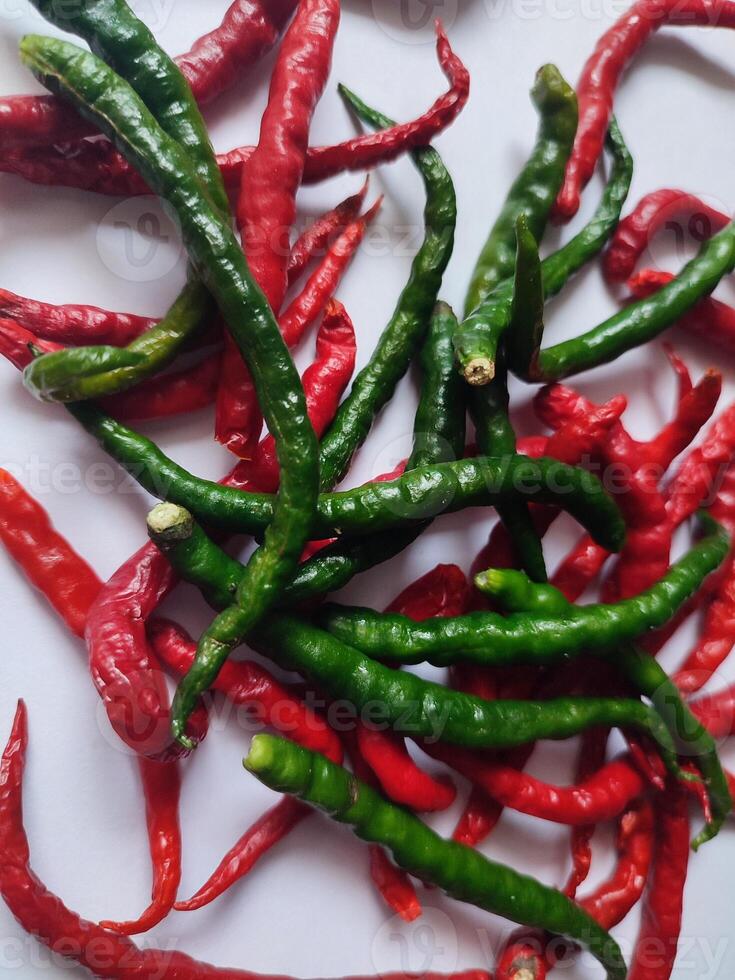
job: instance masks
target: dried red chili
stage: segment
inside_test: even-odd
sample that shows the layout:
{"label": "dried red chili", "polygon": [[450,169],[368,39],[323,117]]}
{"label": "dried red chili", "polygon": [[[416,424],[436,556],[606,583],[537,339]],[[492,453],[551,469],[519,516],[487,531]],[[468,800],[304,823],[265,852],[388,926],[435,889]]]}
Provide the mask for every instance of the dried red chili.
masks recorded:
{"label": "dried red chili", "polygon": [[653,868],[644,904],[642,922],[629,973],[630,980],[668,980],[672,973],[676,957],[681,927],[684,889],[689,861],[689,827],[688,796],[680,787],[673,785],[655,803],[655,844]]}
{"label": "dried red chili", "polygon": [[293,245],[290,251],[287,268],[288,285],[292,286],[305,270],[308,264],[316,258],[322,258],[335,239],[344,229],[358,218],[369,184],[368,177],[359,192],[347,198],[334,208],[317,217],[301,234]]}
{"label": "dried red chili", "polygon": [[[365,134],[335,145],[309,148],[303,177],[305,183],[315,183],[347,171],[365,170],[386,163],[415,148],[427,144],[454,120],[465,104],[469,93],[469,74],[452,50],[439,24],[437,46],[442,68],[450,79],[450,88],[426,113],[414,120],[377,132]],[[0,171],[14,173],[31,182],[55,186],[68,186],[116,196],[131,196],[151,193],[146,184],[105,141],[81,141],[45,147],[29,147],[0,155]],[[228,190],[239,191],[243,166],[252,153],[252,147],[241,147],[219,156],[218,160]]]}
{"label": "dried red chili", "polygon": [[[197,961],[175,950],[139,949],[128,939],[82,918],[70,910],[54,895],[48,891],[30,867],[30,848],[23,823],[22,802],[22,783],[27,743],[27,723],[25,707],[21,701],[17,710],[12,731],[0,764],[0,893],[10,910],[22,927],[55,953],[86,968],[96,976],[110,980],[128,980],[132,977],[149,978],[156,977],[160,980],[290,980],[286,977],[264,976],[241,970],[217,968]],[[444,978],[437,974],[425,974],[422,980],[491,980],[485,971],[471,970]],[[409,973],[383,975],[382,980],[416,980]]]}
{"label": "dried red chili", "polygon": [[603,258],[603,272],[608,282],[625,282],[633,273],[637,263],[657,233],[671,222],[680,222],[685,216],[690,218],[690,227],[696,239],[702,241],[711,237],[729,223],[730,218],[706,204],[695,195],[681,190],[665,188],[648,194],[642,198],[631,213],[621,220],[614,232]]}
{"label": "dried red chili", "polygon": [[57,305],[23,297],[3,289],[0,293],[0,316],[16,321],[42,339],[77,346],[103,344],[122,347],[154,326],[156,321],[151,318],[124,313],[115,313],[97,307],[71,304]]}
{"label": "dried red chili", "polygon": [[[176,61],[187,80],[197,101],[202,105],[212,101],[233,85],[245,69],[255,64],[274,44],[296,5],[293,0],[235,0],[228,9],[220,25],[196,41],[189,52],[179,56]],[[0,144],[5,148],[17,143],[46,146],[94,134],[96,130],[63,101],[52,96],[11,96],[0,100]]]}
{"label": "dried red chili", "polygon": [[734,27],[735,23],[735,6],[727,0],[638,0],[600,39],[594,51],[585,64],[576,89],[579,108],[579,122],[574,145],[567,166],[565,180],[557,199],[555,212],[558,220],[567,221],[577,212],[582,190],[589,180],[601,155],[612,112],[615,92],[624,70],[652,34],[663,25]]}
{"label": "dried red chili", "polygon": [[[309,417],[318,437],[324,432],[333,419],[345,389],[353,373],[356,354],[356,342],[353,324],[342,304],[335,300],[330,300],[327,304],[324,317],[317,336],[315,361],[304,373],[302,380],[306,397]],[[276,492],[279,481],[279,471],[274,438],[269,434],[260,443],[251,460],[239,461],[228,478],[230,484],[244,490],[256,490],[260,492]]]}
{"label": "dried red chili", "polygon": [[55,531],[45,511],[6,470],[0,470],[0,540],[36,588],[40,590],[75,635],[83,636],[88,610],[103,585],[95,572],[69,545],[64,538]]}

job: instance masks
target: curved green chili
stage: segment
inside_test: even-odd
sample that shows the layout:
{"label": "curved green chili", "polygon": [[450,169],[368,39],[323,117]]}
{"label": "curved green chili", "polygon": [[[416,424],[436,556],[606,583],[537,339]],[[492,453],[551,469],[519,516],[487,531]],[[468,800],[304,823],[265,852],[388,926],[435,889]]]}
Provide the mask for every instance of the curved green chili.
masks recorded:
{"label": "curved green chili", "polygon": [[515,263],[515,226],[518,215],[524,215],[531,233],[537,241],[542,237],[555,199],[563,179],[567,161],[572,148],[577,127],[577,101],[575,93],[554,65],[547,64],[538,71],[531,93],[533,103],[539,115],[539,128],[535,145],[531,155],[511,188],[501,211],[477,260],[465,301],[465,316],[474,311],[499,283],[513,275]]}
{"label": "curved green chili", "polygon": [[387,847],[398,865],[421,880],[437,885],[451,896],[524,925],[564,935],[588,948],[605,967],[608,980],[624,980],[626,972],[621,953],[614,940],[573,902],[561,893],[507,867],[491,861],[473,849],[441,838],[414,815],[389,802],[346,770],[321,756],[273,736],[256,735],[244,766],[271,789],[295,795],[324,811],[333,819],[351,826],[360,838]]}
{"label": "curved green chili", "polygon": [[578,337],[542,350],[536,349],[527,370],[522,376],[533,382],[547,382],[559,380],[616,359],[620,355],[656,337],[675,322],[701,299],[711,293],[723,277],[735,269],[735,223],[731,223],[705,243],[696,257],[690,261],[672,281],[664,286],[653,296],[634,302],[612,317]]}
{"label": "curved green chili", "polygon": [[[694,841],[692,846],[695,850],[716,836],[733,808],[728,782],[720,761],[715,741],[694,715],[677,688],[661,665],[648,653],[632,644],[621,644],[607,658],[619,668],[638,694],[649,699],[675,740],[682,755],[695,761],[705,781],[712,810],[712,819]],[[476,585],[507,609],[514,612],[534,612],[563,616],[574,607],[558,589],[550,585],[536,585],[523,572],[501,569],[492,569],[476,577]]]}
{"label": "curved green chili", "polygon": [[[632,174],[632,161],[617,124],[612,120],[606,143],[613,157],[613,168],[600,204],[588,225],[564,246],[541,262],[544,297],[548,299],[557,294],[574,274],[599,253],[617,225],[630,185]],[[501,282],[462,323],[459,330],[482,340],[486,347],[485,363],[477,374],[466,378],[471,383],[481,386],[491,381],[494,371],[494,359],[498,344],[511,322],[515,282],[512,278]]]}
{"label": "curved green chili", "polygon": [[[85,39],[95,53],[128,81],[154,115],[165,132],[182,146],[215,206],[225,215],[229,213],[229,203],[222,178],[202,115],[185,78],[176,64],[160,47],[151,31],[136,16],[124,0],[90,0],[84,3],[60,4],[54,0],[32,0],[33,4],[48,21]],[[104,397],[130,388],[168,366],[211,311],[212,302],[206,289],[200,282],[192,281],[185,288],[161,322],[128,346],[129,353],[141,355],[137,364],[120,365],[116,349],[108,348],[105,357],[88,355],[83,351],[61,351],[38,358],[28,367],[28,386],[44,400],[66,401]]]}
{"label": "curved green chili", "polygon": [[506,616],[483,611],[451,619],[431,619],[418,623],[396,614],[381,614],[369,609],[327,606],[320,610],[320,622],[342,641],[374,657],[404,663],[429,662],[438,666],[446,666],[463,659],[490,665],[555,663],[587,651],[611,650],[620,643],[635,639],[647,631],[663,626],[701,585],[705,578],[721,564],[730,549],[730,538],[725,530],[709,520],[710,533],[702,539],[653,586],[639,595],[610,605],[571,606],[562,616],[557,613],[516,613]]}
{"label": "curved green chili", "polygon": [[639,701],[630,699],[565,697],[546,701],[484,700],[422,679],[408,671],[399,671],[375,661],[315,626],[287,613],[281,613],[265,620],[249,637],[248,643],[260,653],[308,677],[330,696],[352,706],[358,713],[370,712],[371,723],[388,726],[400,733],[415,738],[432,739],[476,749],[509,748],[543,739],[560,740],[575,736],[593,726],[630,727],[643,732],[655,739],[669,767],[679,775],[673,739],[655,711]]}
{"label": "curved green chili", "polygon": [[[275,435],[282,479],[263,544],[250,559],[237,594],[238,605],[222,613],[202,638],[193,668],[179,684],[173,707],[172,732],[183,743],[186,721],[201,692],[210,686],[233,646],[271,607],[293,575],[311,527],[318,490],[318,450],[299,377],[265,297],[253,281],[228,218],[211,204],[184,150],[160,128],[141,100],[124,81],[94,56],[66,42],[27,36],[20,45],[23,59],[46,86],[72,100],[85,116],[92,119],[139,171],[154,190],[171,203],[180,220],[183,235],[199,276],[215,297],[228,326],[251,371],[268,426]],[[72,411],[96,413],[90,402],[72,406]]]}
{"label": "curved green chili", "polygon": [[[456,200],[452,181],[436,151],[427,146],[413,152],[411,156],[422,177],[426,190],[426,204],[424,213],[425,233],[424,240],[413,261],[408,281],[402,292],[392,317],[378,341],[368,363],[355,378],[349,394],[340,407],[332,425],[321,442],[321,489],[332,489],[344,475],[354,453],[365,440],[376,415],[391,397],[399,380],[404,376],[426,333],[445,270],[453,249],[456,218]],[[377,129],[392,125],[391,120],[370,108],[344,86],[340,86],[340,92],[359,116]]]}
{"label": "curved green chili", "polygon": [[[444,514],[518,498],[555,504],[573,516],[608,550],[619,551],[625,537],[625,527],[619,508],[593,473],[546,458],[534,459],[520,456],[464,459],[413,470],[390,482],[369,484],[347,491],[319,495],[316,511],[309,523],[310,539],[343,535],[371,535],[380,530],[408,526]],[[274,494],[247,493],[196,477],[169,459],[154,443],[106,415],[89,402],[67,405],[68,410],[145,489],[155,496],[187,507],[203,524],[257,535],[270,527],[276,511]]]}

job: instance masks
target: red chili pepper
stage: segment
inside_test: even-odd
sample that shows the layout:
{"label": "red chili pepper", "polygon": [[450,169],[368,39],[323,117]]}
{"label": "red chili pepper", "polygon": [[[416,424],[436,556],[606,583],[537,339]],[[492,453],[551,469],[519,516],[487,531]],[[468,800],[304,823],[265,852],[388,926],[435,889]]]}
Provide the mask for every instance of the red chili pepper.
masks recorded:
{"label": "red chili pepper", "polygon": [[422,908],[415,889],[408,875],[394,864],[385,850],[376,845],[370,845],[369,850],[370,872],[371,878],[387,905],[397,913],[405,922],[412,922],[422,914]]}
{"label": "red chili pepper", "polygon": [[600,39],[594,51],[585,64],[577,86],[579,121],[575,142],[567,166],[565,180],[557,199],[555,211],[557,220],[568,221],[578,211],[581,192],[591,177],[602,151],[613,108],[615,91],[625,69],[652,34],[663,25],[735,27],[735,5],[725,0],[638,0]]}
{"label": "red chili pepper", "polygon": [[[254,278],[262,290],[275,314],[279,314],[287,288],[287,268],[290,249],[290,235],[296,212],[296,193],[302,183],[311,119],[327,80],[340,13],[339,0],[303,0],[283,39],[272,75],[267,105],[262,118],[258,144],[243,168],[236,215],[245,254]],[[263,424],[249,373],[234,339],[227,335],[217,405],[215,438],[241,458],[250,459]]]}
{"label": "red chili pepper", "polygon": [[495,980],[546,980],[547,974],[547,966],[543,949],[544,943],[538,936],[521,933],[513,936],[502,951],[496,967]]}
{"label": "red chili pepper", "polygon": [[[376,214],[382,200],[381,198],[366,214],[348,226],[329,250],[300,293],[292,302],[278,320],[285,343],[291,348],[296,347],[309,327],[318,319],[347,269],[361,242],[368,224]],[[216,425],[220,440],[239,456],[248,451],[254,459],[253,444],[260,434],[262,427],[262,417],[251,377],[240,360],[225,356],[218,400]]]}
{"label": "red chili pepper", "polygon": [[287,267],[288,285],[292,286],[313,259],[323,257],[336,238],[344,229],[358,218],[370,182],[367,177],[361,189],[358,193],[347,198],[334,208],[320,216],[302,233],[291,248]]}
{"label": "red chili pepper", "polygon": [[673,971],[681,928],[684,888],[687,874],[690,850],[689,833],[688,794],[673,784],[655,803],[655,844],[653,868],[644,907],[641,928],[629,972],[629,980],[668,980]]}
{"label": "red chili pepper", "polygon": [[473,752],[437,744],[425,747],[428,753],[449,765],[502,805],[529,815],[570,826],[584,826],[590,823],[598,823],[618,817],[628,804],[645,790],[646,784],[638,770],[625,758],[619,758],[608,763],[583,782],[576,785],[561,787],[544,782],[514,767],[497,763]]}
{"label": "red chili pepper", "polygon": [[[303,178],[305,183],[316,183],[347,171],[365,170],[391,161],[415,148],[429,143],[454,120],[465,105],[469,92],[469,74],[460,60],[455,56],[439,24],[437,48],[442,68],[450,79],[450,88],[425,114],[414,120],[378,132],[365,134],[332,146],[313,147],[308,150]],[[106,141],[97,140],[58,144],[46,147],[29,147],[0,155],[0,171],[14,173],[31,182],[55,186],[68,186],[116,196],[132,196],[151,193],[146,184]],[[239,189],[243,165],[253,152],[253,147],[240,147],[217,157],[227,188],[235,193]]]}
{"label": "red chili pepper", "polygon": [[300,823],[313,812],[308,806],[291,797],[286,797],[262,815],[242,836],[224,857],[220,864],[207,881],[190,899],[174,903],[175,911],[187,912],[198,910],[208,905],[232,887],[235,882],[246,876],[259,861]]}
{"label": "red chili pepper", "polygon": [[604,929],[610,929],[619,924],[639,901],[643,893],[652,860],[654,820],[652,805],[645,800],[639,800],[626,810],[619,820],[617,843],[618,861],[612,876],[589,896],[580,900],[580,904]]}
{"label": "red chili pepper", "polygon": [[[314,752],[320,753],[335,761],[342,761],[341,742],[325,720],[303,703],[265,668],[257,662],[228,660],[213,685],[213,689],[222,693],[232,704],[249,708],[260,722],[283,734]],[[178,674],[186,673],[193,662],[196,651],[196,644],[181,626],[166,620],[152,620],[148,627],[148,638],[158,658]]]}
{"label": "red chili pepper", "polygon": [[[324,432],[333,419],[345,389],[353,373],[356,354],[356,344],[353,324],[342,304],[335,300],[329,300],[317,338],[315,362],[304,372],[302,380],[306,397],[309,417],[318,437]],[[279,469],[274,438],[269,434],[260,443],[251,460],[242,460],[234,468],[228,479],[230,484],[244,490],[256,490],[260,492],[276,492],[279,482]]]}
{"label": "red chili pepper", "polygon": [[[735,308],[712,297],[705,297],[676,321],[678,326],[710,343],[717,345],[730,353],[735,349]],[[628,281],[632,299],[644,298],[652,295],[674,278],[673,274],[666,272],[646,268]]]}
{"label": "red chili pepper", "polygon": [[707,433],[703,442],[688,455],[666,488],[667,510],[670,520],[678,527],[700,507],[710,505],[715,498],[722,480],[735,456],[735,403],[732,403],[716,420]]}
{"label": "red chili pepper", "polygon": [[102,587],[100,580],[91,568],[54,529],[45,511],[6,470],[0,470],[0,540],[36,588],[41,591],[74,634],[83,637],[88,610]]}
{"label": "red chili pepper", "polygon": [[[82,637],[89,610],[104,586],[88,565],[52,527],[44,510],[5,471],[0,471],[0,539],[29,578],[51,603],[73,633]],[[181,843],[178,816],[180,776],[176,763],[159,764],[139,757],[139,765],[146,807],[149,840],[153,869],[152,903],[137,921],[118,924],[115,929],[131,934],[151,929],[171,911],[180,879]]]}
{"label": "red chili pepper", "polygon": [[[591,823],[573,828],[571,834],[572,869],[564,891],[570,898],[574,898],[580,885],[587,879],[590,871],[592,858],[591,841],[597,825]],[[606,755],[609,732],[604,729],[593,729],[582,738],[579,753],[576,774],[576,783],[583,783],[604,766]]]}
{"label": "red chili pepper", "polygon": [[[102,400],[101,404],[105,411],[121,421],[157,419],[199,410],[214,402],[219,378],[220,353],[215,353],[206,357],[190,367],[151,378],[132,389]],[[12,320],[0,319],[0,354],[22,371],[33,358],[29,344],[48,352],[64,349],[61,345],[42,340]]]}
{"label": "red chili pepper", "polygon": [[689,703],[689,707],[697,718],[715,739],[721,739],[735,734],[735,684],[713,694],[707,694]]}
{"label": "red chili pepper", "polygon": [[[233,85],[244,70],[259,61],[273,46],[296,5],[294,0],[235,0],[228,9],[221,24],[214,30],[197,40],[189,52],[177,57],[177,64],[187,79],[198,102],[202,105],[212,101]],[[94,134],[96,130],[63,101],[52,96],[11,96],[0,100],[0,145],[4,148],[17,143],[46,146]]]}
{"label": "red chili pepper", "polygon": [[[309,326],[315,322],[324,309],[360,245],[368,224],[377,212],[382,198],[369,211],[347,227],[330,249],[301,291],[278,320],[286,345],[293,348],[300,342]],[[252,452],[252,444],[262,428],[262,419],[252,381],[241,360],[225,356],[217,410],[217,425],[220,439],[234,452],[237,447],[237,454]],[[229,432],[230,437],[222,436]]]}
{"label": "red chili pepper", "polygon": [[614,232],[603,258],[603,272],[608,282],[625,282],[633,273],[637,263],[658,232],[670,222],[680,222],[685,216],[690,218],[689,226],[696,240],[703,241],[710,238],[729,223],[730,218],[706,204],[695,195],[681,190],[664,188],[650,193],[642,198],[631,213],[621,220]]}
{"label": "red chili pepper", "polygon": [[454,617],[460,615],[466,611],[470,597],[470,587],[467,577],[461,568],[452,564],[440,564],[418,579],[401,592],[386,608],[386,612],[404,615],[416,621],[437,617]]}
{"label": "red chili pepper", "polygon": [[77,346],[104,344],[122,347],[151,328],[157,322],[151,318],[124,313],[115,313],[97,307],[70,304],[58,305],[42,302],[17,295],[7,290],[0,290],[0,316],[16,321],[42,339]]}
{"label": "red chili pepper", "polygon": [[[159,980],[290,980],[286,977],[261,975],[242,970],[219,968],[197,961],[175,950],[139,949],[128,938],[104,929],[100,925],[83,919],[64,905],[59,898],[49,892],[30,867],[30,848],[23,823],[22,802],[22,784],[27,742],[27,721],[25,707],[20,701],[11,734],[0,763],[0,892],[9,909],[22,927],[55,953],[87,969],[95,976],[112,980],[149,980],[155,976]],[[445,977],[437,974],[425,974],[420,980],[491,980],[485,971],[471,970]],[[383,975],[382,980],[418,980],[415,976],[404,973]]]}
{"label": "red chili pepper", "polygon": [[100,923],[101,928],[125,935],[139,934],[151,930],[163,920],[173,909],[181,879],[181,834],[179,820],[179,807],[181,784],[180,768],[177,762],[160,763],[138,756],[138,763],[146,807],[146,818],[153,870],[152,902],[137,920],[122,922],[104,921]]}

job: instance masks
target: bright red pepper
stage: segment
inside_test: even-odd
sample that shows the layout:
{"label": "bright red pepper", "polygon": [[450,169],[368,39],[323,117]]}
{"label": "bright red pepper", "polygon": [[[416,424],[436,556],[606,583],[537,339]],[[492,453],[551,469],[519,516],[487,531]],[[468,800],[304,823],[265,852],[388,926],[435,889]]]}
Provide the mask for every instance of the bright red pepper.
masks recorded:
{"label": "bright red pepper", "polygon": [[[298,345],[307,330],[323,312],[361,243],[368,224],[373,218],[381,204],[380,199],[367,213],[348,226],[330,248],[301,291],[279,318],[279,324],[285,342],[291,349]],[[238,456],[248,451],[254,462],[253,443],[261,435],[262,417],[250,373],[239,363],[225,355],[217,407],[217,427],[222,441]],[[225,435],[230,432],[231,439]]]}
{"label": "bright red pepper", "polygon": [[[365,134],[335,145],[309,148],[303,177],[305,183],[319,182],[347,171],[365,170],[391,161],[415,148],[429,143],[454,120],[465,105],[469,92],[469,74],[452,50],[444,33],[438,24],[437,51],[444,71],[450,79],[450,89],[434,103],[426,113],[416,119],[381,131]],[[32,182],[46,185],[75,187],[115,196],[130,196],[150,194],[148,186],[105,141],[78,141],[45,147],[30,147],[0,155],[0,171],[14,173]],[[217,157],[227,188],[235,193],[239,190],[243,166],[253,152],[253,147],[240,147]]]}
{"label": "bright red pepper", "polygon": [[76,346],[99,345],[125,346],[155,325],[156,321],[151,318],[124,313],[115,313],[97,307],[68,304],[57,305],[26,298],[3,289],[0,293],[0,316],[16,321],[42,339]]}
{"label": "bright red pepper", "polygon": [[[353,324],[342,304],[335,300],[329,300],[317,337],[315,362],[304,372],[302,380],[306,397],[309,417],[318,437],[324,432],[333,419],[345,389],[353,374],[356,354],[356,342]],[[251,460],[242,460],[235,467],[228,478],[229,484],[244,490],[263,492],[276,492],[279,482],[279,469],[274,438],[268,434],[260,443]]]}
{"label": "bright red pepper", "polygon": [[299,236],[290,251],[287,268],[288,286],[292,286],[305,270],[308,264],[316,258],[322,258],[338,236],[344,229],[358,218],[369,184],[369,178],[366,178],[359,192],[347,198],[334,208],[317,217]]}
{"label": "bright red pepper", "polygon": [[614,232],[603,258],[603,272],[608,282],[624,282],[632,276],[637,263],[657,233],[671,222],[679,223],[684,217],[690,217],[689,226],[696,240],[701,242],[707,240],[729,223],[729,217],[704,203],[695,195],[681,190],[664,188],[648,194],[642,198],[631,213],[621,220]]}
{"label": "bright red pepper", "polygon": [[[572,828],[571,836],[572,870],[564,890],[570,898],[574,898],[580,885],[587,879],[590,871],[592,858],[591,841],[596,828],[593,822]],[[593,729],[582,737],[575,776],[577,784],[583,783],[604,766],[609,734],[605,729]]]}
{"label": "bright red pepper", "polygon": [[[95,976],[109,980],[201,980],[290,980],[286,977],[258,975],[247,971],[214,967],[197,961],[175,950],[139,949],[128,938],[104,929],[100,925],[83,919],[64,905],[59,898],[48,891],[30,868],[30,848],[23,823],[22,786],[27,740],[27,722],[25,706],[20,702],[11,733],[0,764],[0,894],[21,926],[52,951],[87,969]],[[447,977],[426,973],[421,980],[491,980],[486,971],[470,970]],[[417,980],[409,974],[385,974],[380,980]]]}
{"label": "bright red pepper", "polygon": [[684,891],[690,854],[688,796],[680,787],[673,786],[655,802],[655,842],[653,869],[643,909],[642,924],[630,967],[629,980],[669,980],[674,967],[681,927]]}
{"label": "bright red pepper", "polygon": [[638,0],[600,39],[593,53],[586,62],[577,86],[579,121],[575,142],[567,166],[565,180],[557,199],[555,211],[557,220],[568,221],[578,211],[581,192],[591,177],[602,152],[612,112],[616,88],[626,67],[653,33],[665,25],[696,26],[732,28],[735,24],[735,5],[729,0]]}

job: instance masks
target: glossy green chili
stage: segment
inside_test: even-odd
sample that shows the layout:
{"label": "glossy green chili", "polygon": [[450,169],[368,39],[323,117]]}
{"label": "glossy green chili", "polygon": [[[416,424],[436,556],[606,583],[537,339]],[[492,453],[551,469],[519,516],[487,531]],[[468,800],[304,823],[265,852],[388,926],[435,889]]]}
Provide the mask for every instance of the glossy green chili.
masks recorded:
{"label": "glossy green chili", "polygon": [[[424,214],[425,231],[424,240],[413,261],[408,281],[402,292],[392,317],[382,334],[367,364],[356,377],[331,426],[321,442],[321,489],[332,489],[344,476],[353,455],[366,438],[376,415],[392,396],[397,384],[407,371],[425,336],[447,264],[452,253],[456,220],[456,200],[452,181],[438,154],[430,146],[413,151],[412,158],[422,177],[426,190],[426,204]],[[375,128],[383,129],[392,125],[392,121],[369,107],[343,86],[339,91],[359,116]]]}
{"label": "glossy green chili", "polygon": [[451,619],[431,619],[418,623],[396,614],[381,614],[369,609],[327,606],[320,610],[320,622],[342,641],[374,657],[405,663],[429,662],[438,666],[445,666],[464,659],[488,665],[527,664],[547,664],[573,657],[585,651],[606,651],[664,625],[701,585],[705,578],[721,564],[730,549],[730,539],[726,531],[708,519],[709,532],[652,587],[635,597],[609,605],[572,606],[561,616],[556,613],[516,613],[506,616],[488,612],[479,612]]}
{"label": "glossy green chili", "polygon": [[672,771],[679,773],[673,739],[654,710],[634,699],[566,697],[544,701],[497,700],[488,701],[424,680],[410,672],[396,670],[371,659],[318,627],[287,613],[280,613],[265,620],[249,638],[249,644],[259,652],[308,677],[331,697],[351,706],[359,713],[370,712],[370,723],[389,726],[397,732],[415,738],[433,739],[474,749],[509,748],[542,739],[560,740],[575,736],[595,725],[635,728],[654,738]]}
{"label": "glossy green chili", "polygon": [[515,226],[518,215],[524,215],[531,233],[537,241],[543,236],[553,204],[563,179],[567,161],[572,148],[577,127],[577,101],[575,93],[554,65],[548,64],[539,69],[531,93],[532,101],[539,115],[539,131],[532,153],[510,190],[500,213],[481,252],[472,275],[465,302],[465,317],[474,311],[499,283],[513,275],[515,264]]}
{"label": "glossy green chili", "polygon": [[[716,836],[733,808],[728,782],[720,761],[715,741],[693,714],[674,683],[653,656],[632,644],[625,643],[616,648],[607,658],[617,666],[638,694],[649,699],[675,740],[681,754],[695,762],[705,780],[712,811],[712,818],[692,844],[695,850]],[[575,608],[558,589],[550,585],[538,585],[522,572],[502,569],[492,569],[476,577],[476,585],[511,612],[532,612],[563,616]]]}
{"label": "glossy green chili", "polygon": [[[185,724],[201,693],[210,686],[233,646],[272,606],[293,575],[309,533],[318,492],[318,446],[308,416],[301,382],[265,297],[253,281],[228,218],[210,203],[184,149],[163,131],[138,96],[124,81],[94,56],[66,42],[30,36],[21,43],[22,58],[46,86],[72,100],[84,115],[94,121],[136,168],[155,191],[168,200],[177,213],[190,256],[204,284],[210,289],[251,371],[268,426],[275,435],[282,479],[262,545],[250,560],[238,591],[238,604],[225,611],[203,636],[193,668],[181,682],[174,701],[172,727],[174,736],[184,742]],[[87,401],[71,407],[72,411],[97,413]]]}
{"label": "glossy green chili", "polygon": [[[546,258],[541,264],[544,297],[548,299],[559,293],[572,276],[600,252],[617,225],[630,185],[632,174],[632,160],[615,121],[612,120],[606,143],[613,157],[613,166],[609,180],[599,206],[588,225],[559,250]],[[470,335],[483,338],[487,355],[477,372],[466,376],[469,382],[481,386],[493,379],[495,354],[500,339],[507,330],[511,321],[515,282],[512,278],[501,282],[462,323],[460,330]]]}
{"label": "glossy green chili", "polygon": [[696,257],[689,262],[675,278],[650,297],[630,304],[617,314],[578,337],[545,349],[534,349],[528,368],[522,376],[533,382],[549,382],[559,380],[614,360],[622,354],[653,339],[674,323],[701,299],[711,293],[723,277],[735,269],[735,223],[731,223],[704,244]]}
{"label": "glossy green chili", "polygon": [[524,925],[563,935],[584,945],[605,966],[608,980],[624,980],[626,972],[621,953],[614,940],[584,912],[563,894],[505,866],[491,861],[475,850],[441,838],[411,813],[389,802],[346,770],[323,757],[273,736],[256,735],[244,766],[271,789],[295,795],[324,811],[333,819],[351,826],[360,838],[387,847],[398,865],[421,880],[437,885],[451,896]]}
{"label": "glossy green chili", "polygon": [[[177,65],[157,43],[151,31],[136,16],[124,0],[91,0],[82,4],[60,4],[53,0],[33,0],[34,5],[47,20],[59,27],[83,37],[95,53],[126,79],[156,117],[164,131],[183,147],[216,207],[224,214],[229,214],[229,202],[204,121],[187,82]],[[86,354],[86,349],[56,352],[37,359],[27,369],[28,386],[42,399],[64,401],[104,397],[133,387],[170,364],[191,336],[212,311],[213,305],[205,287],[193,280],[185,288],[161,322],[128,346],[128,353],[140,356],[136,363],[121,364],[116,348],[99,348],[95,354]]]}
{"label": "glossy green chili", "polygon": [[[608,550],[619,551],[625,537],[625,525],[617,505],[593,474],[548,458],[532,459],[521,455],[502,458],[472,458],[415,469],[390,482],[369,484],[347,491],[319,495],[316,511],[309,523],[309,538],[316,539],[342,535],[373,535],[378,531],[415,524],[443,513],[453,513],[469,507],[490,505],[517,497],[558,506],[574,517]],[[68,410],[145,489],[155,496],[186,507],[205,525],[254,534],[265,532],[274,520],[276,499],[273,494],[247,493],[196,477],[169,459],[154,443],[106,415],[89,402],[67,405]]]}

